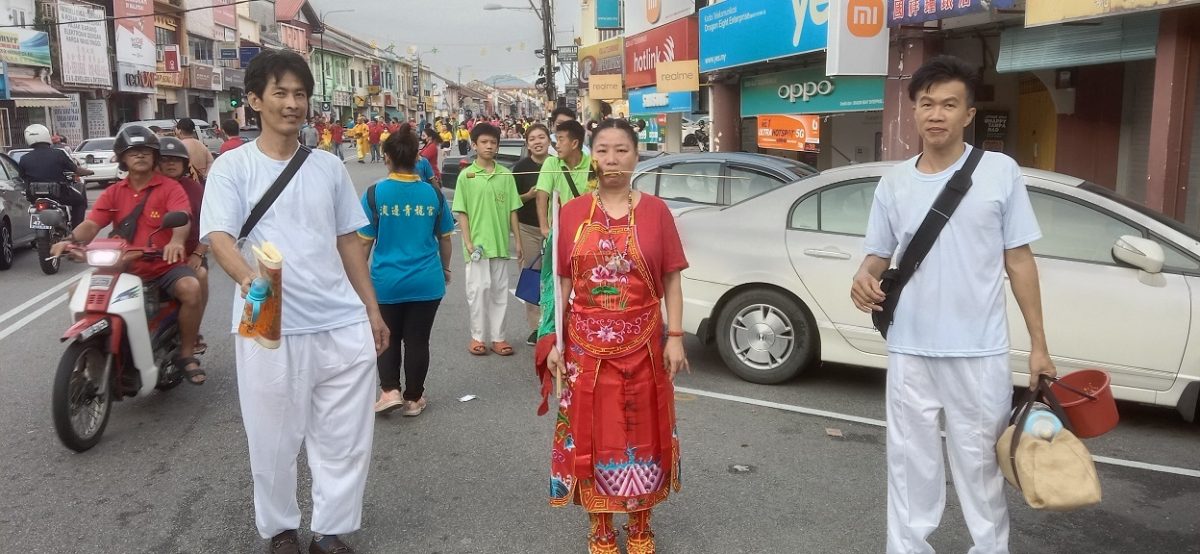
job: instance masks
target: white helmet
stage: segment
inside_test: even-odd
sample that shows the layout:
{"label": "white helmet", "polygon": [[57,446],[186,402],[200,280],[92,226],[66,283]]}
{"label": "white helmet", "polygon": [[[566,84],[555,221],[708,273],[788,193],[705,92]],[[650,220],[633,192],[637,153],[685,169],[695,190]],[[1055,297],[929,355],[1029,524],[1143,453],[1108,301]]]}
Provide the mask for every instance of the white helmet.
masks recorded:
{"label": "white helmet", "polygon": [[50,131],[45,125],[39,124],[31,124],[24,131],[24,137],[27,144],[31,147],[38,143],[52,144],[52,139]]}

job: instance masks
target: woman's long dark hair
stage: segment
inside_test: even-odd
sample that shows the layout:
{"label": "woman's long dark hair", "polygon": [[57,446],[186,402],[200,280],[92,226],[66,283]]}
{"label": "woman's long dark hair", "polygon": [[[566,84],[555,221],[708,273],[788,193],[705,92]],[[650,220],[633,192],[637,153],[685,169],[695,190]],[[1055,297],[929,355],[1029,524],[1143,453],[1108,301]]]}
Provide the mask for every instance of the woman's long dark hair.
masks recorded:
{"label": "woman's long dark hair", "polygon": [[420,147],[418,139],[410,124],[404,122],[396,132],[391,134],[383,144],[383,150],[390,160],[393,168],[398,170],[413,171],[415,168]]}

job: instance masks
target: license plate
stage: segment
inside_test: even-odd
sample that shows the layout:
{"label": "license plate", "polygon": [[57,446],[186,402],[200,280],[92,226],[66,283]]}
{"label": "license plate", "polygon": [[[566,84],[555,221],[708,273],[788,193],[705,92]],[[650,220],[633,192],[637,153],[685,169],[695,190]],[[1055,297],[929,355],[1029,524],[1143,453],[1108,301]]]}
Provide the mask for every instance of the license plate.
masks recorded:
{"label": "license plate", "polygon": [[30,228],[33,229],[49,230],[53,228],[48,225],[42,223],[38,214],[31,214],[30,219]]}

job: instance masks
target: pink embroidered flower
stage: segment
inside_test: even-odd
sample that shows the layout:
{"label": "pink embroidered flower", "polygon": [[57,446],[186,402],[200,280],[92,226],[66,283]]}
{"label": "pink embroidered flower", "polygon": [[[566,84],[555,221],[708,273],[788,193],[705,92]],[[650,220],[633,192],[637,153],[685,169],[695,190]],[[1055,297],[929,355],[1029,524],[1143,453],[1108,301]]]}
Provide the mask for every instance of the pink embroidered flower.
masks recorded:
{"label": "pink embroidered flower", "polygon": [[598,246],[601,251],[607,251],[612,250],[616,247],[613,241],[609,239],[602,239],[598,242]]}
{"label": "pink embroidered flower", "polygon": [[598,266],[593,268],[590,280],[595,283],[609,283],[616,282],[617,277],[609,268],[602,266]]}
{"label": "pink embroidered flower", "polygon": [[594,334],[598,338],[602,341],[607,342],[612,342],[620,337],[619,333],[616,332],[611,325],[606,325],[599,328]]}
{"label": "pink embroidered flower", "polygon": [[560,400],[560,406],[562,409],[566,409],[570,407],[572,396],[572,388],[564,388],[561,395]]}
{"label": "pink embroidered flower", "polygon": [[607,268],[616,274],[620,275],[628,273],[631,269],[632,265],[630,261],[624,253],[618,252],[611,256],[605,266]]}
{"label": "pink embroidered flower", "polygon": [[573,384],[575,383],[579,375],[580,371],[580,367],[578,363],[572,361],[566,363],[566,376],[569,382]]}
{"label": "pink embroidered flower", "polygon": [[629,498],[625,501],[626,509],[631,510],[636,509],[639,505],[638,498]]}

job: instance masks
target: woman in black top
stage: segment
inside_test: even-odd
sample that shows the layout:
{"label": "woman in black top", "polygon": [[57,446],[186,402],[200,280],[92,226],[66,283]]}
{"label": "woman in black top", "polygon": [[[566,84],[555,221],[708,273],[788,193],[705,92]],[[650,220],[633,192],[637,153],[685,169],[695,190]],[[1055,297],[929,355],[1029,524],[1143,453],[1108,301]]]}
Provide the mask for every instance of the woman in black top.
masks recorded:
{"label": "woman in black top", "polygon": [[[538,180],[538,173],[547,157],[550,141],[548,127],[539,123],[528,127],[525,132],[528,154],[516,163],[512,168],[519,193],[524,205],[517,213],[520,226],[520,238],[525,258],[520,261],[522,267],[529,267],[540,270],[541,262],[539,258],[543,250],[544,238],[541,233],[535,200],[536,194],[535,186]],[[526,342],[529,346],[536,344],[537,332],[541,316],[539,304],[526,304],[527,322],[532,332]],[[537,262],[530,266],[536,258]]]}

